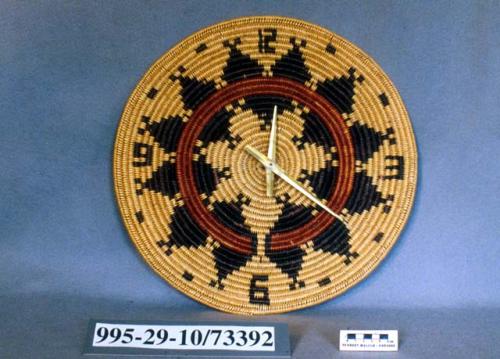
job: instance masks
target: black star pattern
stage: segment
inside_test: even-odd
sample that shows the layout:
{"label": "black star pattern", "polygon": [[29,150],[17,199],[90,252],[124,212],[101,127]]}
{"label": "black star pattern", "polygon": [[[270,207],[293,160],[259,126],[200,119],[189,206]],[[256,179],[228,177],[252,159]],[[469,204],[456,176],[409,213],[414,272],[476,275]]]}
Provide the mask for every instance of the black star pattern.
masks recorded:
{"label": "black star pattern", "polygon": [[302,137],[294,140],[299,148],[304,148],[304,143],[308,142],[323,146],[327,150],[334,146],[334,141],[332,137],[328,135],[329,131],[323,123],[322,119],[321,119],[315,114],[311,112],[302,112],[300,116],[304,119],[304,127]]}
{"label": "black star pattern", "polygon": [[228,110],[224,108],[215,114],[212,120],[204,127],[199,136],[198,139],[204,143],[215,142],[223,140],[228,141],[230,145],[234,145],[241,140],[239,137],[233,135],[228,129],[230,126],[230,120],[236,113],[232,110]]}
{"label": "black star pattern", "polygon": [[[293,112],[296,105],[288,98],[266,95],[245,96],[243,102],[218,111],[214,117],[203,129],[198,139],[202,143],[193,150],[197,157],[193,164],[197,190],[205,195],[203,204],[211,206],[211,212],[227,227],[239,234],[252,237],[253,254],[241,254],[221,244],[212,248],[217,276],[210,284],[220,290],[224,289],[223,281],[233,272],[245,266],[255,252],[257,238],[245,224],[242,206],[248,203],[241,196],[234,202],[210,202],[209,198],[220,182],[231,178],[231,170],[227,168],[220,169],[208,164],[203,150],[211,143],[224,141],[229,149],[234,149],[242,139],[230,132],[230,120],[235,114],[234,107],[239,105],[242,111],[250,110],[262,121],[261,130],[266,130],[270,126],[274,105],[278,107],[279,116],[285,111]],[[339,158],[331,150],[336,145],[320,117],[301,108],[300,116],[305,121],[301,135],[292,139],[299,150],[312,145],[321,146],[330,157],[327,164],[315,172],[302,171],[299,181],[309,186],[317,197],[325,200],[331,196],[338,177],[337,169],[332,163]],[[286,198],[276,198],[277,202],[284,204],[277,220],[265,238],[265,256],[291,279],[290,290],[305,288],[305,283],[298,280],[306,252],[299,247],[283,250],[271,250],[271,239],[273,234],[298,228],[310,221],[316,208],[288,203]],[[355,68],[350,68],[345,75],[329,78],[317,83],[315,91],[331,103],[341,114],[352,114],[355,101],[355,87],[363,82],[363,75],[357,75]],[[175,207],[170,228],[172,232],[168,238],[157,242],[167,255],[172,254],[172,248],[204,246],[208,234],[192,220],[184,206]],[[223,46],[229,49],[221,80],[230,83],[249,78],[263,76],[264,68],[258,61],[240,50],[241,38],[224,41]],[[355,172],[352,195],[348,199],[345,207],[349,214],[361,213],[384,203],[384,212],[389,212],[392,198],[384,198],[365,171]],[[384,142],[395,143],[394,130],[390,127],[381,132],[354,120],[348,129],[353,142],[356,160],[366,163],[380,148]],[[336,219],[328,228],[312,240],[313,250],[343,256],[345,265],[349,265],[359,254],[351,250],[349,227]],[[291,48],[271,65],[272,76],[283,77],[302,83],[311,82],[312,76],[301,50],[307,46],[306,41],[290,38]],[[177,72],[169,78],[181,85],[180,94],[186,110],[193,110],[217,90],[214,81],[185,75],[186,69],[180,66]],[[153,122],[147,117],[142,118],[145,125],[140,131],[147,131],[165,152],[175,152],[180,135],[184,127],[184,120],[180,115]],[[151,190],[172,198],[178,193],[179,188],[175,174],[175,161],[166,161],[139,187]],[[328,276],[316,283],[321,287],[332,282]],[[147,95],[152,101],[156,96],[158,90],[153,87]],[[385,107],[389,104],[385,94],[380,94],[380,100]],[[207,49],[206,44],[202,44],[195,50],[199,54]],[[335,46],[329,45],[326,50],[333,55],[336,51]],[[188,282],[193,279],[191,273],[185,272],[183,276]],[[143,217],[137,216],[138,221],[144,221]]]}
{"label": "black star pattern", "polygon": [[[215,267],[217,271],[217,280],[212,281],[210,285],[217,288],[221,290],[224,289],[224,285],[222,282],[227,276],[236,270],[238,270],[248,262],[253,254],[242,254],[232,250],[221,244],[218,248],[211,250],[215,260]],[[253,247],[255,248],[256,244],[256,238],[254,238],[254,243]]]}
{"label": "black star pattern", "polygon": [[265,254],[282,272],[286,274],[292,279],[292,283],[290,285],[290,289],[296,289],[296,287],[303,287],[303,282],[298,282],[297,278],[302,267],[303,259],[305,252],[299,247],[283,250],[271,250],[270,246],[271,241],[268,235],[266,238],[266,249]]}
{"label": "black star pattern", "polygon": [[204,193],[208,196],[215,190],[218,184],[222,180],[230,178],[231,176],[229,168],[226,170],[222,171],[212,167],[211,165],[202,160],[198,160],[193,163],[193,170],[197,188],[198,188],[201,193]]}
{"label": "black star pattern", "polygon": [[388,202],[388,198],[384,198],[377,188],[372,182],[374,180],[364,171],[355,173],[352,193],[347,202],[345,207],[350,214],[358,213],[359,214],[381,204]]}
{"label": "black star pattern", "polygon": [[163,148],[165,152],[175,152],[177,148],[178,141],[184,127],[183,118],[179,116],[175,116],[173,117],[164,118],[157,122],[151,122],[147,118],[143,121],[146,122],[146,129],[159,145]]}
{"label": "black star pattern", "polygon": [[242,214],[243,209],[242,208],[243,201],[239,200],[235,203],[219,202],[215,202],[212,204],[213,208],[212,212],[216,215],[219,220],[227,227],[230,228],[237,233],[249,237],[254,237],[250,230],[245,224],[245,219]]}
{"label": "black star pattern", "polygon": [[318,83],[316,92],[325,98],[336,108],[342,113],[352,113],[353,111],[352,107],[354,103],[354,99],[356,82],[360,83],[364,80],[362,76],[356,77],[354,68],[350,68],[348,72],[348,76],[344,75],[338,77],[334,77]]}
{"label": "black star pattern", "polygon": [[337,171],[338,173],[337,167],[335,167],[330,163],[325,165],[325,167],[316,172],[310,174],[303,170],[302,177],[297,180],[302,183],[306,183],[312,187],[313,191],[318,198],[322,199],[326,199],[331,196],[336,185],[338,176]]}
{"label": "black star pattern", "polygon": [[179,71],[179,75],[171,75],[170,78],[173,81],[179,81],[182,88],[180,94],[183,100],[184,105],[186,109],[194,109],[197,105],[201,103],[209,96],[216,91],[215,82],[211,80],[200,80],[194,77],[184,76],[185,68],[181,67],[177,70]]}
{"label": "black star pattern", "polygon": [[147,189],[161,194],[170,198],[173,198],[179,191],[179,187],[178,180],[176,174],[176,164],[169,161],[164,161],[162,165],[154,172],[152,173],[151,177],[144,182],[141,183],[141,189]]}
{"label": "black star pattern", "polygon": [[345,224],[339,221],[335,221],[332,225],[315,238],[313,240],[314,250],[320,250],[323,252],[327,252],[340,255],[345,256],[344,263],[347,265],[351,263],[351,258],[355,258],[358,257],[358,253],[350,251],[351,245],[349,242],[350,238],[349,230]]}
{"label": "black star pattern", "polygon": [[174,209],[174,214],[172,215],[170,228],[171,232],[167,239],[157,241],[157,244],[160,248],[164,249],[166,254],[168,255],[172,254],[172,247],[180,248],[181,247],[190,248],[194,247],[195,248],[205,245],[207,238],[207,232],[198,225],[192,218],[184,206],[179,206]]}
{"label": "black star pattern", "polygon": [[242,79],[261,76],[264,70],[263,66],[259,65],[258,61],[253,59],[248,55],[243,53],[238,49],[237,45],[241,44],[241,38],[237,38],[232,41],[224,41],[223,46],[230,48],[229,57],[223,71],[222,79],[228,83],[231,83]]}
{"label": "black star pattern", "polygon": [[293,37],[289,39],[293,47],[273,65],[270,67],[274,76],[279,76],[288,78],[303,83],[308,82],[311,78],[311,74],[305,63],[304,57],[301,51],[301,47],[306,47],[306,41],[302,40],[300,41]]}
{"label": "black star pattern", "polygon": [[355,121],[349,129],[355,150],[356,159],[366,163],[371,158],[374,153],[378,151],[383,142],[387,140],[391,144],[395,144],[394,131],[392,127],[387,128],[385,133],[377,131],[364,124]]}

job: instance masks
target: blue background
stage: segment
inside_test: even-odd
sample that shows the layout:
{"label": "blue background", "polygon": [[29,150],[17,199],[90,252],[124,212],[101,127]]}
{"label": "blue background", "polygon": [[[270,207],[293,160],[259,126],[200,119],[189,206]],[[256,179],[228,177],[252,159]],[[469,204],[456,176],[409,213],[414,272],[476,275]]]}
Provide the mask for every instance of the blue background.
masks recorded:
{"label": "blue background", "polygon": [[263,14],[296,17],[318,24],[343,36],[364,50],[378,62],[398,88],[410,114],[419,149],[419,181],[415,205],[410,220],[394,249],[369,278],[342,296],[303,313],[354,308],[408,309],[471,308],[500,308],[500,161],[500,2],[491,1],[414,1],[307,1],[302,2],[226,1],[209,2],[197,1],[161,2],[157,1],[25,2],[3,0],[0,5],[0,301],[29,303],[56,298],[80,301],[113,300],[173,309],[204,310],[208,309],[170,287],[150,270],[131,243],[121,221],[113,193],[112,154],[115,131],[128,96],[151,63],[184,37],[208,25],[234,17]]}

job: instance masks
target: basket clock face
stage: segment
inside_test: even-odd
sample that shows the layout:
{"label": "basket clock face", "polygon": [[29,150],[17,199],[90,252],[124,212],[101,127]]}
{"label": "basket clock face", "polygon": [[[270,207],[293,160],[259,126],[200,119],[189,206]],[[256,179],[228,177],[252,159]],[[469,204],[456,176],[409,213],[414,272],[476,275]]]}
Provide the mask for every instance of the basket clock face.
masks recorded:
{"label": "basket clock face", "polygon": [[339,295],[367,276],[391,249],[408,218],[415,192],[417,154],[412,130],[406,110],[393,84],[372,59],[348,41],[325,29],[299,20],[279,17],[249,17],[217,24],[195,33],[164,54],[147,72],[129,98],[118,128],[114,156],[115,189],[121,213],[132,240],[148,264],[172,286],[200,302],[224,311],[243,314],[264,314],[288,311],[313,305]]}

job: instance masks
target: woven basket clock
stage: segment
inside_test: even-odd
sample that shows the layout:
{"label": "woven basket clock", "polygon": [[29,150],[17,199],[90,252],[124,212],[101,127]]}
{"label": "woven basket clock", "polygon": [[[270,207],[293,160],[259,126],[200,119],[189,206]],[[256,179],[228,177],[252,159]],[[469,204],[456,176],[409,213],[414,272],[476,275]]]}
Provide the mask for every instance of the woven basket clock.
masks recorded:
{"label": "woven basket clock", "polygon": [[389,252],[408,218],[414,197],[417,173],[417,152],[409,117],[398,93],[389,79],[374,61],[362,51],[338,35],[310,23],[284,17],[249,17],[224,22],[204,29],[183,40],[154,63],[136,87],[126,104],[117,133],[114,156],[115,189],[122,216],[134,244],[149,265],[172,286],[200,302],[223,311],[244,314],[263,314],[284,312],[314,305],[339,295],[366,277]]}

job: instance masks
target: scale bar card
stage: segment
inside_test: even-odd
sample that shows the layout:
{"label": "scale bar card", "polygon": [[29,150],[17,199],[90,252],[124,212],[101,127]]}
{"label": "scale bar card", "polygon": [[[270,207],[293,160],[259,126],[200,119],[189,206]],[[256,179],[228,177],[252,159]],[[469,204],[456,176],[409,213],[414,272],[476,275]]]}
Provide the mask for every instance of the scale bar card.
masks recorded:
{"label": "scale bar card", "polygon": [[398,351],[398,330],[340,330],[339,343],[339,351]]}

